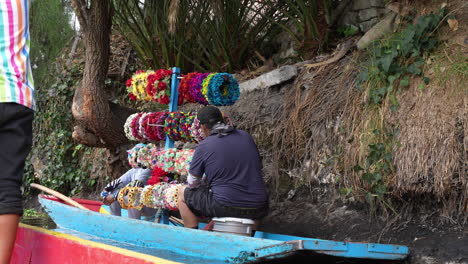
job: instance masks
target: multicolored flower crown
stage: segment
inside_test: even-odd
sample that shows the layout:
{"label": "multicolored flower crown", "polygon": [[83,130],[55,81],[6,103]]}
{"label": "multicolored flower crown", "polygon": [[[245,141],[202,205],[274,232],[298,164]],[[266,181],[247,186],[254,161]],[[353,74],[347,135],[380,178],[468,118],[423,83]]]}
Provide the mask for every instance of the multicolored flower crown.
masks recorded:
{"label": "multicolored flower crown", "polygon": [[196,117],[196,112],[142,112],[130,115],[125,122],[124,129],[127,138],[132,141],[147,142],[158,142],[166,139],[166,134],[172,141],[177,141],[193,143],[197,143],[204,139],[199,122]]}
{"label": "multicolored flower crown", "polygon": [[163,208],[169,210],[178,210],[178,194],[179,188],[183,185],[179,184],[172,184],[164,182],[159,183],[154,185],[147,185],[144,187],[125,187],[120,190],[118,197],[118,201],[122,208],[127,209],[134,209],[141,210],[144,206],[152,208]]}
{"label": "multicolored flower crown", "polygon": [[159,168],[166,172],[181,175],[187,175],[190,164],[193,157],[194,151],[193,149],[185,149],[179,150],[175,148],[171,148],[167,149],[159,148],[152,144],[144,145],[146,144],[139,144],[127,152],[129,164],[134,168],[141,167],[145,167],[150,169]]}
{"label": "multicolored flower crown", "polygon": [[141,70],[136,72],[131,79],[126,80],[127,91],[131,100],[154,101],[163,104],[169,104],[171,88],[170,84],[172,72],[171,70],[161,69],[155,71],[150,70],[144,71]]}
{"label": "multicolored flower crown", "polygon": [[[178,89],[179,96],[178,99],[178,104],[181,105],[185,103],[197,103],[205,105],[225,106],[232,105],[237,101],[240,95],[240,89],[237,81],[230,73],[203,73],[193,72],[182,76]],[[170,83],[173,72],[170,70],[160,69],[155,71],[151,70],[143,71],[137,71],[131,78],[126,81],[127,91],[131,100],[154,101],[163,104],[169,104],[170,101],[171,87]]]}

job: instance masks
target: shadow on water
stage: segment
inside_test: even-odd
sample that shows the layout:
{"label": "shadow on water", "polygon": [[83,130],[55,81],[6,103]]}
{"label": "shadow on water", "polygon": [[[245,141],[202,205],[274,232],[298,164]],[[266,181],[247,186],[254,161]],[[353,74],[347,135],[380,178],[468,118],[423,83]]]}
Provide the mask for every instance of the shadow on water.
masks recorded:
{"label": "shadow on water", "polygon": [[335,257],[327,255],[319,254],[312,252],[297,252],[285,257],[280,259],[274,260],[270,260],[258,261],[251,264],[282,264],[286,263],[303,264],[301,263],[308,264],[316,263],[319,264],[401,264],[406,262],[404,261],[370,260],[368,259],[351,259],[347,258]]}
{"label": "shadow on water", "polygon": [[57,226],[50,217],[46,214],[39,214],[41,215],[33,216],[23,216],[20,218],[20,222],[24,224],[43,228],[48,229],[53,229],[57,228]]}

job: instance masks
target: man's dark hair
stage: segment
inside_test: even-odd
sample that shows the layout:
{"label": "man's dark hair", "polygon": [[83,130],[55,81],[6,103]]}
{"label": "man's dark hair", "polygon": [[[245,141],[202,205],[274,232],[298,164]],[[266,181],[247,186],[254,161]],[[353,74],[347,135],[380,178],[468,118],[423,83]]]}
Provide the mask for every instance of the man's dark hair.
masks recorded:
{"label": "man's dark hair", "polygon": [[199,110],[197,116],[197,117],[200,122],[200,124],[204,124],[207,128],[211,129],[213,126],[219,122],[224,124],[224,121],[223,116],[221,112],[217,107],[211,106],[205,106],[205,107]]}

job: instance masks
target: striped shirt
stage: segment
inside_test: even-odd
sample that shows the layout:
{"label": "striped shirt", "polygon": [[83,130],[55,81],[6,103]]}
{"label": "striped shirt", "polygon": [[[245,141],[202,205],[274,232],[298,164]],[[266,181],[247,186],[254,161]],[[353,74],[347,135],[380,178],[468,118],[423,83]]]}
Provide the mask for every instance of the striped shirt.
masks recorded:
{"label": "striped shirt", "polygon": [[34,89],[34,84],[30,66],[29,47],[30,43],[29,24],[29,0],[0,0],[0,21],[1,25],[0,38],[0,102],[12,102],[20,104],[35,110]]}

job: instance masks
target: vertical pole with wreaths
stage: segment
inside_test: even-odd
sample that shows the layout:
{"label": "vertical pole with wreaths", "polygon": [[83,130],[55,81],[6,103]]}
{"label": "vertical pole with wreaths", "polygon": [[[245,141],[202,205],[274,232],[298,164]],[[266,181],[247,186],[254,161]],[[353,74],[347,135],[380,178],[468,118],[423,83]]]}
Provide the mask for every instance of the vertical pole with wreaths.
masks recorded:
{"label": "vertical pole with wreaths", "polygon": [[[178,107],[178,92],[179,80],[179,76],[181,72],[181,69],[177,67],[173,67],[172,69],[171,84],[170,101],[169,106],[169,112],[173,112],[177,111]],[[165,224],[169,224],[169,215],[167,211],[163,209],[163,213],[158,210],[158,216],[161,212],[162,213],[161,218],[158,222]],[[174,147],[174,140],[170,139],[168,135],[166,135],[165,149],[172,148]]]}
{"label": "vertical pole with wreaths", "polygon": [[[178,101],[178,93],[179,77],[181,70],[177,67],[173,67],[172,69],[173,73],[171,77],[171,91],[170,95],[169,112],[173,112],[177,111]],[[174,146],[174,141],[170,139],[168,135],[166,135],[166,139],[165,148],[173,148]]]}

